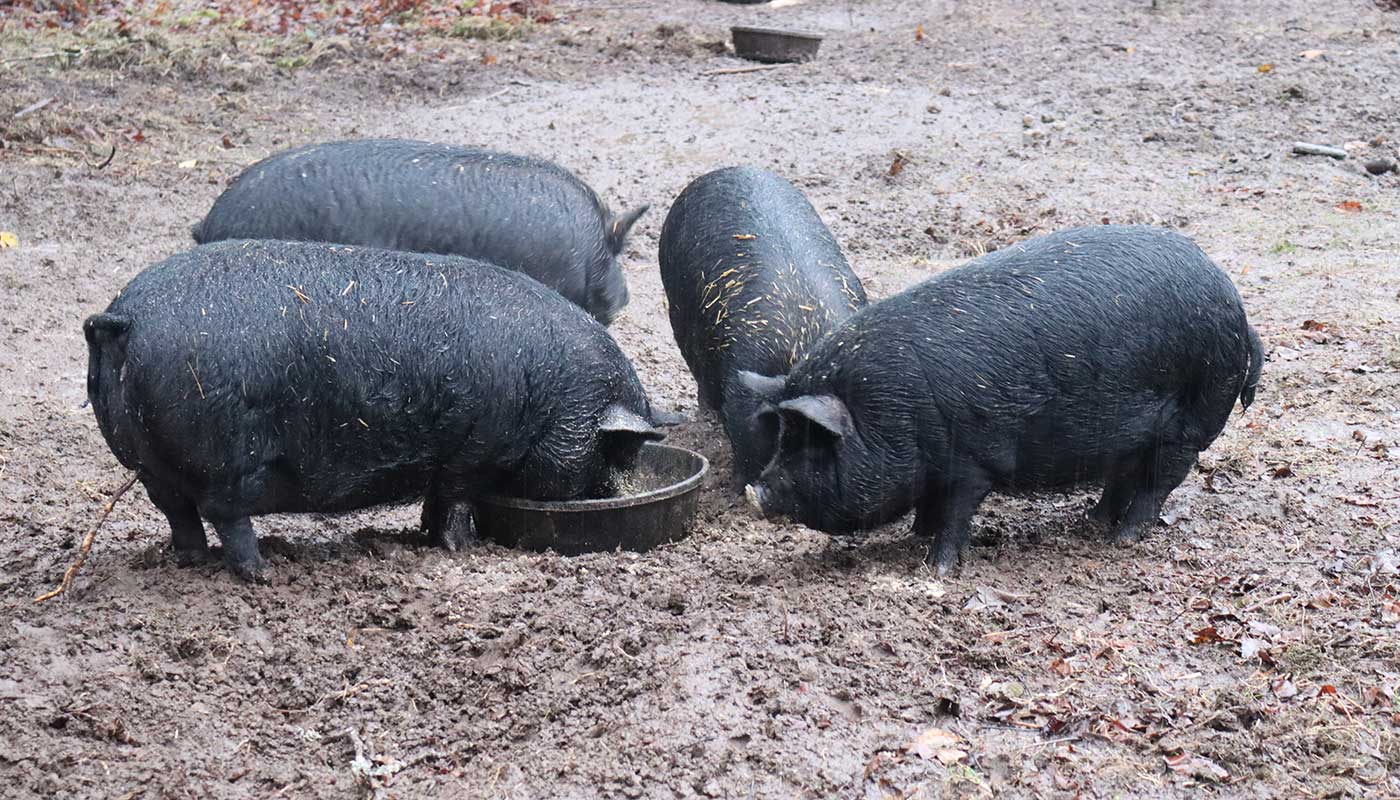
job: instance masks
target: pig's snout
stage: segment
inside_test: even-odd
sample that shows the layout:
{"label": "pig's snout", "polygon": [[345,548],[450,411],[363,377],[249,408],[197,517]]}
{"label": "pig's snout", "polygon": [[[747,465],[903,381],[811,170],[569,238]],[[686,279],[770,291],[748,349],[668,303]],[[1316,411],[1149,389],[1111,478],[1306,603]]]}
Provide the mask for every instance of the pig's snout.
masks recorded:
{"label": "pig's snout", "polygon": [[751,508],[761,516],[766,516],[763,508],[764,498],[764,490],[759,486],[751,484],[745,486],[744,492],[746,501]]}

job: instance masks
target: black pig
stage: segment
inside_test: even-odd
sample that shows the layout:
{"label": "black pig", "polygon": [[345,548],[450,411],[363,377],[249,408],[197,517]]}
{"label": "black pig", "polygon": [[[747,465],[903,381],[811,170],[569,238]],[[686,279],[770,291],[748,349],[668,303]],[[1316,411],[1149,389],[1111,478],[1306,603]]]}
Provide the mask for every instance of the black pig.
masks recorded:
{"label": "black pig", "polygon": [[781,419],[780,450],[746,494],[764,513],[790,516],[821,531],[844,532],[886,523],[915,508],[914,533],[934,538],[930,557],[942,575],[957,564],[975,510],[989,492],[1046,489],[1097,483],[1105,488],[1093,516],[1114,526],[1118,542],[1137,541],[1157,519],[1164,500],[1223,429],[1237,397],[1247,408],[1255,396],[1262,362],[1261,344],[1228,277],[1189,239],[1168,230],[1133,226],[1079,228],[1039,237],[974,260],[860,311],[818,344],[784,381],[748,374],[745,379],[771,399],[766,412]]}
{"label": "black pig", "polygon": [[225,563],[241,578],[259,579],[265,571],[249,516],[283,512],[339,512],[425,497],[424,525],[434,542],[455,550],[475,533],[449,523],[453,506],[490,491],[538,499],[569,499],[606,491],[614,469],[627,469],[645,439],[657,439],[647,398],[628,360],[604,328],[575,306],[527,277],[481,262],[460,258],[312,243],[236,240],[198,247],[146,269],[102,312],[84,322],[89,351],[88,394],[104,437],[122,465],[137,471],[153,503],[169,518],[176,556],[184,562],[204,556],[207,546],[201,516],[212,524],[223,543]]}
{"label": "black pig", "polygon": [[755,479],[776,448],[777,419],[757,416],[762,401],[737,376],[745,370],[767,375],[785,375],[819,338],[867,302],[865,292],[821,218],[800,191],[778,175],[753,167],[733,167],[710,172],[691,182],[672,205],[661,234],[659,260],[672,328],[680,350],[698,385],[700,406],[718,410],[733,452],[739,487]]}
{"label": "black pig", "polygon": [[330,242],[477,258],[531,276],[587,310],[606,326],[629,301],[626,281],[616,260],[628,233],[647,205],[614,217],[592,189],[567,170],[548,161],[473,148],[404,140],[352,140],[313,145],[275,154],[245,169],[216,201],[206,217],[191,230],[197,244],[230,239],[274,239]]}

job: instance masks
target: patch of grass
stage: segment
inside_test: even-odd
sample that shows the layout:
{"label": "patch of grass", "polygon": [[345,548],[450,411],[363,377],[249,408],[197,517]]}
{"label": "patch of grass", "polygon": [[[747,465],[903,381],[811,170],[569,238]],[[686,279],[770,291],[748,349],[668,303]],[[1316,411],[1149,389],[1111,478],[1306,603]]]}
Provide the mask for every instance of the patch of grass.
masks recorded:
{"label": "patch of grass", "polygon": [[524,38],[533,26],[532,22],[523,18],[510,19],[495,17],[469,15],[461,17],[454,21],[446,31],[447,35],[456,38],[492,41],[504,41]]}
{"label": "patch of grass", "polygon": [[1281,239],[1270,248],[1270,253],[1277,255],[1288,254],[1294,254],[1299,250],[1299,246],[1285,239]]}

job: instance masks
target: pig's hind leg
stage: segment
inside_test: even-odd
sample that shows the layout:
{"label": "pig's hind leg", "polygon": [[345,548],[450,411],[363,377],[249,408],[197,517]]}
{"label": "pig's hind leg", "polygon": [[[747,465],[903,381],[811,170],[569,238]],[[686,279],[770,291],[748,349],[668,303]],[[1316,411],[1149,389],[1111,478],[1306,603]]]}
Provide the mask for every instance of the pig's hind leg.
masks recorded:
{"label": "pig's hind leg", "polygon": [[266,582],[266,564],[259,552],[256,533],[248,516],[224,517],[210,515],[209,519],[218,534],[223,546],[223,560],[228,569],[239,578],[252,582]]}
{"label": "pig's hind leg", "polygon": [[1105,472],[1103,492],[1098,502],[1089,512],[1089,519],[1110,527],[1117,525],[1128,509],[1143,479],[1141,472],[1142,457],[1134,456],[1116,459]]}
{"label": "pig's hind leg", "polygon": [[979,476],[972,475],[953,483],[929,487],[917,507],[913,530],[916,535],[933,538],[933,545],[926,558],[937,570],[939,576],[944,577],[958,565],[962,552],[968,544],[971,536],[971,522],[977,508],[991,490],[991,482]]}
{"label": "pig's hind leg", "polygon": [[196,504],[178,491],[150,477],[142,476],[142,482],[152,503],[165,515],[171,527],[173,548],[176,563],[183,567],[205,562],[208,557],[208,546],[207,537]]}
{"label": "pig's hind leg", "polygon": [[1142,471],[1142,477],[1128,507],[1114,533],[1115,541],[1120,544],[1130,544],[1140,541],[1157,521],[1165,500],[1184,480],[1196,462],[1198,451],[1187,445],[1176,443],[1161,443],[1145,461],[1147,468]]}

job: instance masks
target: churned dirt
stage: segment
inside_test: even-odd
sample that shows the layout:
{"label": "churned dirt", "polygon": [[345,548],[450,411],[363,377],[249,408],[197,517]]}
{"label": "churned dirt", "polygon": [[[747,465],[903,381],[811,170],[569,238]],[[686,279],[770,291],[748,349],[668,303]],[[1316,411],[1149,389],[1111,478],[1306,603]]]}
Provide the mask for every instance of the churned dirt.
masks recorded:
{"label": "churned dirt", "polygon": [[[1365,161],[1397,158],[1400,15],[1366,1],[1239,3],[1217,0],[841,1],[740,6],[697,0],[550,4],[552,18],[501,36],[435,37],[381,27],[365,38],[232,31],[198,19],[162,34],[23,23],[30,11],[0,7],[0,229],[18,240],[0,251],[0,789],[5,797],[495,797],[1400,796],[1400,176],[1367,174]],[[187,231],[238,169],[276,150],[314,140],[388,134],[493,146],[549,157],[577,171],[617,208],[652,202],[624,257],[634,299],[613,330],[651,392],[693,417],[670,437],[712,459],[694,536],[657,552],[567,558],[484,545],[454,557],[418,544],[415,508],[259,519],[273,585],[242,585],[216,566],[178,569],[168,553],[168,526],[137,487],[118,504],[69,595],[37,606],[31,599],[55,585],[106,497],[126,480],[83,405],[86,356],[79,325],[143,267],[190,245]],[[990,498],[979,517],[970,561],[956,578],[937,580],[902,523],[850,541],[754,519],[729,490],[728,454],[716,424],[695,413],[693,384],[670,337],[654,256],[668,200],[702,171],[739,162],[775,168],[808,193],[876,299],[980,253],[1043,231],[1104,221],[1168,224],[1195,238],[1235,280],[1269,353],[1257,403],[1231,425],[1168,505],[1156,536],[1136,547],[1111,547],[1083,519],[1089,495]],[[748,65],[722,52],[729,24],[757,22],[826,32],[816,63],[736,74],[704,73]],[[1348,160],[1290,154],[1295,139],[1346,147]]]}

